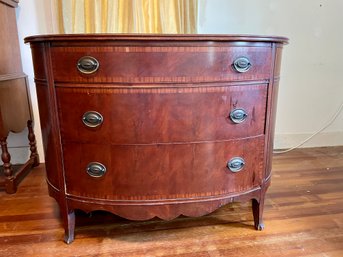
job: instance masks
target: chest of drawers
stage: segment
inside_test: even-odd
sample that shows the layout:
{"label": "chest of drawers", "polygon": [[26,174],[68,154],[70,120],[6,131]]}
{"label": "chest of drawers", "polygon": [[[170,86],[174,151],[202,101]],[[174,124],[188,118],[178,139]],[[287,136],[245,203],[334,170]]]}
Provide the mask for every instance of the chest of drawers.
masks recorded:
{"label": "chest of drawers", "polygon": [[105,210],[131,220],[144,220],[156,217],[166,220],[175,218],[180,215],[197,216],[205,215],[230,202],[252,200],[255,228],[263,229],[262,216],[265,192],[270,183],[272,145],[282,46],[287,42],[287,38],[252,36],[228,35],[109,35],[54,35],[29,37],[25,40],[31,44],[45,153],[47,177],[50,195],[56,199],[60,207],[65,226],[65,240],[68,244],[74,240],[75,208],[86,211]]}

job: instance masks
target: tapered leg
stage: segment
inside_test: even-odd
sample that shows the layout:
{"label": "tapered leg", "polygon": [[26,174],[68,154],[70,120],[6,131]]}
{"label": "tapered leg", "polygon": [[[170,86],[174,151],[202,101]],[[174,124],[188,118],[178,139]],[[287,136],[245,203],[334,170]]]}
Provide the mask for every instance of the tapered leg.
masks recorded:
{"label": "tapered leg", "polygon": [[32,166],[34,167],[39,165],[39,157],[37,152],[36,141],[35,135],[33,131],[32,125],[32,121],[30,120],[27,121],[28,133],[28,137],[30,148],[30,153],[31,151],[30,158],[31,159],[35,160]]}
{"label": "tapered leg", "polygon": [[11,162],[11,157],[8,151],[7,143],[7,139],[6,137],[0,139],[1,151],[2,151],[1,156],[3,163],[4,174],[6,179],[6,184],[5,189],[7,193],[12,194],[10,193],[15,193],[17,189],[15,184],[14,181],[13,171]]}
{"label": "tapered leg", "polygon": [[255,199],[252,199],[252,208],[254,220],[254,223],[255,229],[260,231],[264,229],[263,217],[264,199],[264,195],[263,193],[261,197],[260,197],[259,201]]}
{"label": "tapered leg", "polygon": [[62,213],[64,224],[65,234],[64,239],[65,243],[69,244],[73,242],[74,240],[75,221],[75,214],[74,210],[71,211]]}

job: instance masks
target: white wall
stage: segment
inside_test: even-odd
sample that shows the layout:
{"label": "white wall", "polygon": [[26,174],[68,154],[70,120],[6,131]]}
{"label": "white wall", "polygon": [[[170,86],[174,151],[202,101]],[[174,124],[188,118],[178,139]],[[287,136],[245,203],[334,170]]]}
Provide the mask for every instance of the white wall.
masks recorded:
{"label": "white wall", "polygon": [[[212,34],[216,33],[227,34],[231,33],[277,35],[290,37],[290,44],[285,46],[282,65],[277,117],[275,146],[280,149],[292,146],[304,139],[325,124],[343,101],[343,48],[341,44],[343,40],[343,31],[341,27],[343,23],[343,0],[337,0],[206,0],[199,0],[199,33]],[[37,139],[39,153],[43,162],[43,155],[38,110],[33,75],[31,56],[29,46],[23,44],[23,38],[30,35],[52,33],[55,25],[52,21],[51,2],[55,0],[26,0],[20,2],[17,12],[17,18],[24,72],[29,76],[31,97],[33,106],[35,121],[35,131]],[[341,114],[333,124],[322,133],[304,146],[343,145],[343,114]],[[26,133],[16,137],[10,136],[9,141],[13,158],[13,163],[20,162],[28,153],[27,148],[22,148],[26,143]]]}
{"label": "white wall", "polygon": [[[232,33],[276,35],[289,37],[291,43],[284,47],[277,115],[275,147],[280,148],[289,147],[304,139],[323,126],[331,117],[343,101],[343,32],[342,28],[343,20],[343,0],[337,0],[211,0],[199,0],[200,4],[199,13],[199,33]],[[342,112],[335,122],[321,134],[304,146],[343,145],[343,114]]]}

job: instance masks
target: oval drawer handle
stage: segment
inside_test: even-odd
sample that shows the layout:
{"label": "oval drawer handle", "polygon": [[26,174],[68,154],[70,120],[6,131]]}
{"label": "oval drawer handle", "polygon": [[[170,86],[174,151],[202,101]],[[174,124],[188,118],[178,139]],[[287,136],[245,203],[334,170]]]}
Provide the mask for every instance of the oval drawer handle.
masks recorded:
{"label": "oval drawer handle", "polygon": [[233,172],[235,173],[241,171],[243,168],[245,164],[245,162],[243,158],[239,157],[235,157],[233,158],[229,161],[228,161],[227,165],[228,169],[229,169]]}
{"label": "oval drawer handle", "polygon": [[90,163],[89,163],[86,170],[89,176],[90,175],[92,177],[102,177],[106,172],[106,167],[102,163],[96,162],[92,162]]}
{"label": "oval drawer handle", "polygon": [[81,73],[86,74],[91,74],[97,71],[99,67],[99,63],[98,60],[91,56],[84,56],[79,59],[77,64],[77,68]]}
{"label": "oval drawer handle", "polygon": [[252,65],[247,57],[238,57],[233,63],[233,67],[237,72],[242,73],[246,72],[250,69]]}
{"label": "oval drawer handle", "polygon": [[85,113],[84,114],[82,118],[83,123],[88,127],[92,127],[92,128],[100,126],[103,122],[103,116],[99,113],[95,111],[89,111]]}
{"label": "oval drawer handle", "polygon": [[229,116],[232,122],[237,123],[235,124],[242,123],[248,116],[247,112],[243,109],[242,108],[238,108],[236,109],[235,109],[231,111]]}

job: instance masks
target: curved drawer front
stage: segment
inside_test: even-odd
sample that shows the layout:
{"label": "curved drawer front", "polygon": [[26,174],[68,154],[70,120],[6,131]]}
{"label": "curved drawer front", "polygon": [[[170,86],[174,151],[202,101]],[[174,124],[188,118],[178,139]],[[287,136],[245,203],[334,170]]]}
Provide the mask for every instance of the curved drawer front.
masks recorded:
{"label": "curved drawer front", "polygon": [[[256,85],[190,88],[145,88],[117,89],[65,88],[61,87],[57,88],[57,98],[62,138],[64,142],[77,141],[91,143],[98,143],[109,142],[113,144],[141,144],[210,141],[216,141],[260,135],[264,133],[267,90],[267,84]],[[95,124],[87,124],[87,120],[93,120]]]}
{"label": "curved drawer front", "polygon": [[185,46],[110,46],[106,47],[90,46],[81,47],[77,46],[65,47],[52,47],[51,52],[54,78],[58,82],[114,83],[181,83],[227,81],[250,80],[258,80],[269,79],[271,68],[271,48],[269,43],[264,46],[246,46],[222,47],[202,46],[197,47]]}
{"label": "curved drawer front", "polygon": [[[263,159],[263,150],[264,136],[253,139],[232,141],[224,143],[181,144],[175,145],[115,146],[105,145],[68,143],[63,146],[67,193],[72,195],[93,198],[117,200],[152,200],[202,198],[220,196],[235,192],[243,192],[258,186],[262,183]],[[228,167],[228,162],[237,157],[242,158],[245,163],[239,171],[231,171]]]}

